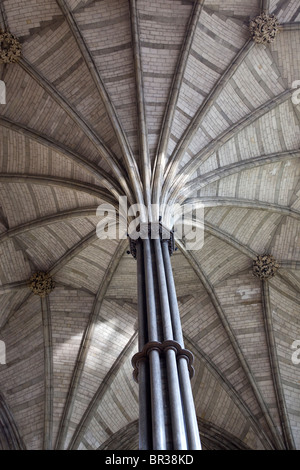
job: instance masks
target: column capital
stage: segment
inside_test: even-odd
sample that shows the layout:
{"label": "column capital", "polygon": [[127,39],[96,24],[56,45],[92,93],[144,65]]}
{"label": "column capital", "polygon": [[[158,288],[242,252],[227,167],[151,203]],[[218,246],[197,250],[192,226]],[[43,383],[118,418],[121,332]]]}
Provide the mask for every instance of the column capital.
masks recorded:
{"label": "column capital", "polygon": [[[136,232],[135,231],[135,236],[128,234],[131,255],[136,259],[137,254],[136,247],[137,243],[142,240],[149,239],[159,239],[168,243],[170,256],[172,255],[175,249],[174,232],[170,230],[165,227],[159,222],[152,222],[148,223],[140,224],[137,228],[138,232]],[[136,238],[137,233],[141,234]]]}

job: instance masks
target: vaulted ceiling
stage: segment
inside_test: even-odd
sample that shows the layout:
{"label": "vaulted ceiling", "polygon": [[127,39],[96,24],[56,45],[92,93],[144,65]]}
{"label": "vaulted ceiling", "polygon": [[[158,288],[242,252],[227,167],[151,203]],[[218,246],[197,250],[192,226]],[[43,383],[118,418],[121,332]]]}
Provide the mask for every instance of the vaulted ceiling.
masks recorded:
{"label": "vaulted ceiling", "polygon": [[[1,0],[1,24],[22,42],[22,57],[17,64],[0,64],[0,78],[7,86],[7,104],[0,107],[0,338],[6,345],[6,365],[0,365],[0,448],[53,449],[138,449],[138,387],[132,378],[131,358],[137,351],[137,315],[136,262],[128,252],[128,240],[98,240],[96,208],[103,202],[116,203],[119,195],[126,195],[131,203],[140,199],[145,151],[151,168],[153,191],[161,202],[201,202],[205,208],[205,236],[203,248],[189,252],[180,241],[172,261],[186,346],[195,356],[195,376],[192,383],[203,449],[265,449],[300,448],[300,365],[293,364],[291,344],[300,337],[299,304],[300,270],[300,131],[300,105],[292,102],[293,82],[300,79],[300,9],[298,0],[211,0],[199,1],[177,0]],[[248,22],[263,10],[275,14],[281,26],[274,43],[257,45],[250,37]],[[271,253],[280,265],[275,277],[263,282],[252,274],[252,263],[257,255]],[[37,271],[50,272],[57,287],[43,300],[28,289],[28,279]]]}

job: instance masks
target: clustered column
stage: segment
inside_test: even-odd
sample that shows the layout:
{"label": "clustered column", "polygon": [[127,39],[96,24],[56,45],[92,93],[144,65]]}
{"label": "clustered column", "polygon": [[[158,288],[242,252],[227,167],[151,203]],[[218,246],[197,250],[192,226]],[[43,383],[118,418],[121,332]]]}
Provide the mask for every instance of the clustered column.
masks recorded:
{"label": "clustered column", "polygon": [[201,446],[190,380],[194,370],[192,366],[193,356],[184,346],[181,324],[170,257],[173,251],[174,245],[173,234],[165,231],[160,224],[148,224],[141,229],[141,237],[136,240],[130,239],[131,247],[131,252],[137,260],[139,333],[139,352],[133,357],[134,375],[139,384],[140,428],[140,450],[200,450]]}

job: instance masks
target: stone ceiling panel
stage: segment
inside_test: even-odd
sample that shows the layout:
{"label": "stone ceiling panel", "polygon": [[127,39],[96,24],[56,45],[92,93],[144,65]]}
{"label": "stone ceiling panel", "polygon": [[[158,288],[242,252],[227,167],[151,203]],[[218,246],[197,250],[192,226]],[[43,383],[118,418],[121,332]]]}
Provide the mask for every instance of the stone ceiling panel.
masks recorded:
{"label": "stone ceiling panel", "polygon": [[1,380],[1,390],[11,409],[16,422],[27,449],[36,450],[43,447],[44,418],[44,342],[42,324],[41,304],[39,298],[32,296],[29,302],[17,311],[5,328],[1,330],[1,338],[5,342],[7,351],[6,366],[1,366],[0,374]]}
{"label": "stone ceiling panel", "polygon": [[[236,354],[232,346],[227,333],[222,324],[222,320],[215,310],[211,301],[207,294],[195,296],[181,307],[182,323],[185,336],[210,359],[219,372],[241,398],[245,405],[250,408],[253,415],[260,419],[260,407],[254,396],[253,390],[243,369],[240,359]],[[263,418],[261,424],[266,433],[268,428]],[[201,324],[201,332],[199,329]]]}
{"label": "stone ceiling panel", "polygon": [[[92,335],[87,343],[88,348],[82,368],[80,378],[80,383],[73,393],[74,407],[74,411],[70,414],[69,431],[65,443],[65,447],[69,445],[72,434],[87,411],[88,406],[98,394],[100,389],[104,395],[104,389],[109,395],[113,393],[107,383],[107,377],[110,376],[112,368],[114,369],[116,364],[132,342],[132,338],[135,334],[136,318],[136,309],[131,307],[129,304],[124,304],[121,311],[119,303],[104,300],[102,304],[98,301],[93,307],[92,314],[94,318],[93,331]],[[124,401],[120,407],[123,414],[126,415],[132,408],[132,395],[124,393]],[[110,417],[114,422],[114,429],[118,430],[121,422],[115,417],[111,411],[114,407],[113,403],[117,400],[112,400],[108,404],[110,411]],[[132,367],[129,361],[130,367],[130,380],[129,389],[132,390]],[[125,391],[126,387],[118,386],[118,393]],[[105,406],[99,411],[102,416],[105,414]],[[125,373],[122,368],[121,373],[122,377]],[[117,344],[115,341],[116,334],[118,338]],[[126,359],[131,361],[131,355]],[[116,310],[118,313],[116,318]]]}
{"label": "stone ceiling panel", "polygon": [[2,336],[2,330],[6,324],[14,314],[14,313],[18,311],[20,307],[23,303],[28,297],[29,293],[27,286],[17,289],[9,289],[6,293],[2,293],[0,299],[1,308],[0,311],[0,339]]}
{"label": "stone ceiling panel", "polygon": [[254,16],[259,13],[259,6],[260,0],[250,0],[246,3],[242,0],[222,0],[224,1],[218,0],[206,0],[207,6],[212,9],[225,15],[232,17],[242,18],[246,20],[247,19]]}
{"label": "stone ceiling panel", "polygon": [[63,288],[58,285],[51,295],[50,301],[52,332],[53,352],[53,421],[54,425],[53,432],[53,441],[56,439],[72,377],[72,373],[74,369],[84,330],[85,330],[94,299],[90,294],[74,289]]}
{"label": "stone ceiling panel", "polygon": [[292,344],[299,338],[300,330],[300,325],[298,313],[299,311],[299,292],[291,291],[286,295],[281,286],[278,278],[274,278],[270,286],[270,297],[272,316],[277,354],[279,367],[282,379],[282,385],[288,411],[289,419],[293,434],[296,446],[299,447],[299,440],[300,436],[298,423],[299,409],[299,394],[300,374],[299,365],[293,363],[293,359],[292,355],[296,350],[292,348]]}
{"label": "stone ceiling panel", "polygon": [[[248,37],[247,30],[242,22],[236,21],[232,22],[229,29],[225,24],[227,19],[221,15],[217,15],[212,11],[208,10],[204,7],[201,13],[199,21],[194,35],[190,53],[186,65],[181,88],[179,95],[177,108],[174,118],[174,128],[171,129],[171,139],[169,144],[168,155],[171,155],[174,149],[174,142],[177,143],[190,124],[191,120],[204,102],[204,100],[215,87],[217,82],[225,71],[239,50],[245,43]],[[202,135],[202,147],[205,142]],[[230,34],[227,33],[230,28]],[[179,128],[180,121],[182,123]]]}
{"label": "stone ceiling panel", "polygon": [[[85,420],[76,431],[76,439],[72,444],[72,448],[79,449],[83,446],[86,448],[95,450],[104,445],[107,440],[121,429],[138,418],[138,386],[132,379],[132,374],[131,357],[137,350],[137,345],[135,340],[130,345],[128,351],[124,356],[120,357],[111,370],[107,377],[108,384],[104,387],[99,388],[94,404],[94,408],[90,410]],[[82,424],[88,425],[86,430]]]}
{"label": "stone ceiling panel", "polygon": [[116,2],[107,1],[92,3],[87,7],[75,11],[75,19],[86,44],[92,56],[97,72],[101,78],[106,89],[112,104],[116,110],[121,125],[131,146],[133,153],[138,157],[137,112],[137,104],[135,86],[135,77],[133,56],[129,5],[127,1],[124,0]]}
{"label": "stone ceiling panel", "polygon": [[17,241],[21,242],[24,250],[30,258],[35,258],[37,255],[39,260],[38,270],[46,271],[50,271],[53,265],[54,265],[69,251],[81,241],[81,240],[95,231],[95,225],[88,219],[79,218],[63,222],[60,222],[40,228],[26,232],[24,235],[20,234],[16,237]]}
{"label": "stone ceiling panel", "polygon": [[263,397],[269,408],[273,410],[272,416],[276,427],[281,435],[282,433],[280,419],[278,412],[272,373],[269,361],[269,352],[266,341],[266,334],[264,322],[264,314],[262,301],[260,281],[254,277],[252,272],[241,274],[237,277],[233,277],[223,282],[217,286],[216,292],[224,309],[227,318],[252,371],[254,377],[261,391]]}
{"label": "stone ceiling panel", "polygon": [[96,293],[103,278],[106,274],[106,270],[113,255],[118,246],[117,242],[113,240],[100,240],[96,237],[95,230],[92,230],[91,235],[85,244],[84,240],[79,247],[77,244],[77,249],[70,252],[70,257],[67,252],[67,257],[62,259],[61,263],[56,264],[55,269],[56,273],[55,278],[59,282],[64,283],[68,285],[72,285],[76,288],[82,288],[87,289],[88,292]]}
{"label": "stone ceiling panel", "polygon": [[30,35],[32,30],[38,29],[46,23],[51,21],[62,15],[56,3],[51,0],[29,0],[24,4],[22,9],[20,9],[20,4],[16,1],[3,0],[3,3],[7,20],[10,26],[11,31],[17,36],[21,37]]}
{"label": "stone ceiling panel", "polygon": [[[299,21],[299,13],[300,15],[299,7],[299,3],[295,0],[290,0],[285,2],[279,1],[275,7],[271,11],[278,17],[279,21],[286,23],[286,22]],[[272,7],[274,7],[273,4]]]}
{"label": "stone ceiling panel", "polygon": [[[192,380],[193,390],[198,416],[204,421],[210,423],[214,423],[226,432],[230,433],[234,437],[242,436],[243,442],[251,448],[256,449],[260,449],[269,446],[268,439],[259,426],[257,421],[253,415],[251,415],[251,425],[247,416],[248,410],[235,393],[233,393],[227,381],[220,375],[220,371],[212,364],[200,348],[195,348],[194,345],[187,340],[187,344],[194,354],[198,361],[196,367],[195,376]],[[215,405],[217,401],[222,405],[217,413]],[[199,424],[200,429],[202,424]]]}
{"label": "stone ceiling panel", "polygon": [[294,220],[287,217],[283,219],[283,220],[280,226],[277,231],[273,241],[272,251],[277,258],[278,259],[296,261],[300,260],[300,225],[299,220]]}

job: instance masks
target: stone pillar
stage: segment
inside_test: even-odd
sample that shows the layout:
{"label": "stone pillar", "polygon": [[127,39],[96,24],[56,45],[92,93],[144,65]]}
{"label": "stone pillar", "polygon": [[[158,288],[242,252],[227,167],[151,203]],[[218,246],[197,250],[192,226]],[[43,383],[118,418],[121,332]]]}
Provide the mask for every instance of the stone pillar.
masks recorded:
{"label": "stone pillar", "polygon": [[193,358],[191,352],[185,349],[184,345],[173,275],[170,258],[174,248],[173,234],[165,231],[160,224],[149,224],[141,233],[141,237],[136,240],[130,239],[131,252],[137,261],[138,291],[139,343],[139,352],[133,357],[134,377],[139,384],[139,399],[140,409],[139,434],[140,450],[200,450],[201,446],[190,380],[194,372],[192,364]]}

